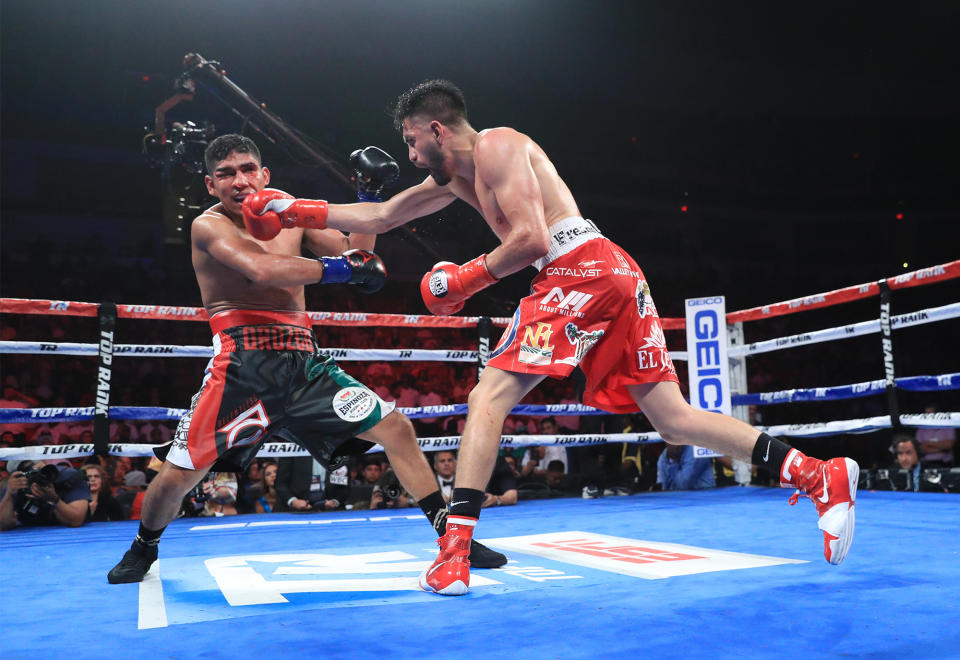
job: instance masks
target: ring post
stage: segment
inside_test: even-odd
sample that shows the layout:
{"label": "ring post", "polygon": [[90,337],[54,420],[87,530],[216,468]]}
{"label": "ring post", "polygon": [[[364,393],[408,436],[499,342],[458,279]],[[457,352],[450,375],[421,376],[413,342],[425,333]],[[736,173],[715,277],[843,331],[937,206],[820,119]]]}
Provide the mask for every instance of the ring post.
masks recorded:
{"label": "ring post", "polygon": [[108,454],[109,432],[110,387],[112,372],[112,362],[114,347],[114,332],[117,315],[117,309],[115,303],[107,302],[98,305],[98,318],[100,330],[98,354],[98,367],[95,387],[96,395],[94,413],[94,453],[99,456]]}

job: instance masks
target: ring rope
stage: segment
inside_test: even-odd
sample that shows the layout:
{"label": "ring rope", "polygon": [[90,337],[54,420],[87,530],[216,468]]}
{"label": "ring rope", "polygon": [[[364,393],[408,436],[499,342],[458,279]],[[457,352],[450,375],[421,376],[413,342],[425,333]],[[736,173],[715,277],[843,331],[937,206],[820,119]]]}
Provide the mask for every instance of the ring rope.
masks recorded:
{"label": "ring rope", "polygon": [[[744,345],[732,345],[728,347],[728,357],[735,357],[771,352],[784,349],[880,332],[880,320],[867,321],[782,337]],[[319,348],[317,352],[344,361],[408,361],[477,362],[479,351],[434,349],[365,349]],[[0,341],[0,354],[25,354],[96,355],[101,345],[89,343],[17,341]],[[194,357],[212,358],[213,350],[211,346],[146,345],[141,344],[117,344],[113,346],[113,356]],[[892,329],[898,329],[960,317],[960,302],[891,317]],[[688,356],[687,351],[670,351],[672,360],[685,361]]]}
{"label": "ring rope", "polygon": [[[338,326],[363,326],[443,328],[474,328],[482,317],[472,316],[445,316],[392,314],[380,313],[307,311],[313,325]],[[32,314],[62,316],[79,316],[96,317],[99,303],[37,299],[0,298],[0,313]],[[154,320],[209,321],[209,316],[204,308],[127,304],[117,306],[117,318]],[[509,323],[511,317],[492,317],[492,323],[504,327]]]}
{"label": "ring rope", "polygon": [[[807,388],[798,388],[772,392],[737,394],[731,396],[731,405],[766,405],[795,402],[840,400],[864,397],[884,393],[886,389],[886,379],[878,379],[872,381],[829,387]],[[933,376],[900,377],[895,379],[896,385],[899,389],[909,391],[938,391],[960,389],[960,372]]]}
{"label": "ring rope", "polygon": [[[864,397],[883,393],[886,385],[884,378],[855,384],[816,388],[797,388],[773,392],[738,394],[732,396],[732,405],[768,405],[794,402],[839,400]],[[10,424],[24,423],[85,421],[93,418],[95,407],[0,408],[0,423]],[[128,406],[110,406],[109,419],[142,421],[155,420],[178,420],[189,411],[183,408]],[[521,404],[514,407],[509,414],[531,416],[566,415],[603,415],[609,413],[583,404]],[[896,378],[898,388],[908,391],[939,391],[960,389],[960,373]],[[397,408],[400,412],[411,419],[463,415],[467,414],[467,403],[432,406]]]}
{"label": "ring rope", "polygon": [[[643,444],[663,441],[657,432],[637,433],[547,435],[502,435],[500,447],[522,447],[548,445],[573,446],[599,445],[614,442],[638,443]],[[758,430],[777,436],[810,438],[847,433],[867,433],[892,427],[889,415],[818,423],[769,426],[756,426]],[[42,460],[77,458],[94,454],[94,443],[34,446],[13,448],[0,448],[0,461],[25,459]],[[960,428],[960,412],[945,413],[905,414],[900,416],[901,426],[921,428]],[[295,443],[265,443],[258,452],[257,457],[279,457],[308,456],[308,452]],[[154,445],[126,443],[109,443],[108,450],[111,455],[134,457],[152,457]],[[461,436],[418,437],[419,446],[426,451],[459,447]],[[383,451],[381,447],[375,446],[369,452]]]}
{"label": "ring rope", "polygon": [[[730,324],[773,317],[850,302],[879,295],[879,282],[871,282],[813,295],[728,313],[726,321]],[[476,325],[480,317],[386,314],[354,312],[307,312],[315,325],[358,326],[471,328]],[[36,299],[0,298],[0,313],[12,313],[69,316],[97,316],[98,303]],[[118,318],[207,321],[208,316],[204,308],[130,304],[117,306]],[[960,277],[960,260],[950,262],[898,275],[886,280],[891,290],[930,284]],[[661,324],[664,330],[679,330],[685,328],[685,318],[661,317]],[[494,325],[507,326],[510,317],[497,317],[492,319]]]}
{"label": "ring rope", "polygon": [[[904,288],[942,281],[960,276],[959,261],[903,274],[894,278],[728,314],[727,321],[732,323],[771,317],[828,306],[876,295],[883,290]],[[960,427],[960,412],[920,415],[890,415],[852,420],[837,420],[832,422],[758,427],[775,435],[811,437],[841,433],[863,433],[891,427],[894,419],[903,426]],[[439,317],[414,315],[308,312],[316,325],[420,327],[476,327],[483,317]],[[731,346],[730,356],[735,357],[880,331],[881,323],[877,320],[741,346]],[[95,316],[104,307],[99,304],[1,298],[0,313],[14,313]],[[654,434],[612,434],[601,436],[503,436],[503,445],[563,444],[571,446],[609,442],[653,442],[662,440]],[[206,321],[206,312],[200,308],[135,305],[117,306],[117,317],[125,318],[191,320]],[[851,394],[865,396],[875,393],[873,382],[846,386],[789,391],[779,400],[771,393],[734,396],[767,396],[766,404],[784,402],[791,397],[846,398]],[[892,327],[905,327],[960,316],[960,303],[893,317]],[[134,345],[116,345],[116,353],[131,355],[175,355],[177,350],[190,351],[197,357],[210,357],[212,348],[199,346],[189,347]],[[22,344],[33,344],[38,353],[93,354],[103,349],[97,345],[32,342],[2,342],[13,348],[24,348]],[[82,455],[93,453],[94,444],[1,449],[0,457],[43,454],[67,457],[64,452],[74,448]],[[954,389],[955,374],[915,377],[918,386],[929,389]],[[459,446],[459,436],[420,439],[421,447]],[[414,359],[412,351],[382,351],[370,360],[393,360]],[[124,451],[146,452],[132,455],[150,455],[150,445],[110,445],[110,451],[122,455]],[[92,417],[94,408],[20,410],[28,415],[41,410],[55,415],[74,411],[83,419],[88,411]],[[354,349],[327,349],[342,359],[363,359],[362,354],[373,355],[378,349],[357,349],[350,358],[345,352]],[[466,404],[430,407],[433,411],[417,415],[429,417],[457,413],[446,409]],[[439,350],[446,362],[449,353],[461,353],[463,362],[476,360],[479,352]],[[663,329],[683,329],[685,320],[663,318]],[[307,455],[297,444],[286,443],[293,455]],[[185,410],[163,408],[168,416],[181,416]],[[270,451],[277,443],[266,444],[261,455],[281,455]],[[509,318],[494,318],[493,324],[506,325]],[[51,421],[58,418],[43,416],[26,421]],[[675,352],[675,359],[686,359],[686,352]],[[888,389],[894,383],[890,372],[886,384]],[[577,414],[602,414],[602,410],[588,413],[582,410]],[[128,407],[142,415],[145,409]],[[85,352],[68,353],[71,349]]]}
{"label": "ring rope", "polygon": [[[445,362],[476,362],[478,358],[478,350],[434,349],[367,349],[317,348],[318,353],[344,361],[422,361]],[[78,356],[93,356],[98,354],[100,344],[85,343],[20,341],[0,341],[0,354],[52,354]],[[213,356],[213,346],[179,345],[114,344],[112,355],[124,357],[190,357],[209,358]]]}
{"label": "ring rope", "polygon": [[[862,322],[762,341],[744,345],[728,347],[728,357],[737,357],[775,351],[794,347],[876,333],[881,331],[880,319]],[[960,302],[891,317],[892,329],[898,329],[960,317]]]}
{"label": "ring rope", "polygon": [[[880,291],[879,282],[872,282],[863,284],[850,286],[827,292],[733,312],[727,314],[727,323],[731,324],[741,322],[770,318],[860,300],[878,295]],[[960,260],[951,262],[906,273],[885,279],[890,289],[900,289],[926,285],[960,277]]]}

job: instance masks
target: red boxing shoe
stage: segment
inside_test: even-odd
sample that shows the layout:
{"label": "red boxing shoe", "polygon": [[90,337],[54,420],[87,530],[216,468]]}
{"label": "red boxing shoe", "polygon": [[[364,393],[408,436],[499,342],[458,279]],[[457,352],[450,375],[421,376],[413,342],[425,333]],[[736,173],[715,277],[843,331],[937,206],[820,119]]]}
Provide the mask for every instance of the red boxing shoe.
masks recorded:
{"label": "red boxing shoe", "polygon": [[790,499],[791,505],[795,504],[801,490],[815,503],[819,516],[818,527],[822,530],[824,539],[824,556],[829,563],[836,565],[843,561],[852,543],[855,525],[854,507],[858,483],[859,465],[850,458],[836,458],[825,461],[805,456],[796,449],[790,449],[781,471],[781,486],[795,486],[798,490]]}
{"label": "red boxing shoe", "polygon": [[420,575],[419,586],[425,591],[454,596],[462,595],[468,592],[470,572],[470,553],[472,533],[476,520],[472,519],[449,517],[446,534],[437,540],[440,550],[435,562]]}

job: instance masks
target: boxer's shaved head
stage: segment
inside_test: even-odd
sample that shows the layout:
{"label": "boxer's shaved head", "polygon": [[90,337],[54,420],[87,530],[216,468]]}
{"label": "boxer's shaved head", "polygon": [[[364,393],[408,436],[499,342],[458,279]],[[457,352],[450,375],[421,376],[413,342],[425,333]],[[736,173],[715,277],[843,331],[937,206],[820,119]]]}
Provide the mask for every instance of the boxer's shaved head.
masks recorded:
{"label": "boxer's shaved head", "polygon": [[262,163],[260,152],[257,146],[250,138],[237,134],[225,134],[212,141],[205,150],[204,157],[207,172],[212,175],[216,167],[217,163],[225,159],[232,153],[250,153],[258,163]]}
{"label": "boxer's shaved head", "polygon": [[394,111],[394,125],[398,132],[403,132],[403,120],[410,117],[422,115],[432,120],[437,120],[444,124],[451,125],[467,120],[467,111],[465,99],[461,90],[448,80],[433,79],[427,80],[408,90],[399,96]]}

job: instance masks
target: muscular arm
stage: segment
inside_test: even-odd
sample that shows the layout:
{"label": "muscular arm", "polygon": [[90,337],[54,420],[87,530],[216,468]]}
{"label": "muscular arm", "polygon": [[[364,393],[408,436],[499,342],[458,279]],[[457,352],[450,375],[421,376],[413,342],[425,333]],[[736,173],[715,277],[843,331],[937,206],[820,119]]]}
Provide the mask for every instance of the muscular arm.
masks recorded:
{"label": "muscular arm", "polygon": [[60,524],[70,527],[77,527],[82,525],[85,520],[88,507],[88,500],[82,499],[67,503],[59,499],[54,510],[54,516]]}
{"label": "muscular arm", "polygon": [[317,256],[336,256],[352,249],[360,249],[373,251],[377,235],[354,233],[347,235],[337,230],[328,228],[324,230],[314,229],[304,229],[304,245],[312,253]]}
{"label": "muscular arm", "polygon": [[382,203],[330,204],[328,208],[327,226],[336,229],[364,234],[381,234],[417,218],[436,212],[445,207],[455,200],[456,196],[445,187],[437,185],[430,177],[426,180],[401,192]]}
{"label": "muscular arm", "polygon": [[[518,271],[545,255],[549,248],[550,238],[545,219],[540,187],[527,151],[527,138],[515,132],[494,130],[482,137],[475,150],[476,177],[479,183],[489,188],[511,229],[503,243],[487,255],[486,264],[490,274],[499,279]],[[489,223],[496,219],[487,217]]]}
{"label": "muscular arm", "polygon": [[203,251],[225,266],[239,272],[256,284],[282,287],[311,284],[319,281],[323,274],[323,265],[318,261],[300,257],[271,254],[255,241],[244,236],[228,221],[207,215],[201,215],[192,223],[192,240],[194,249]]}

